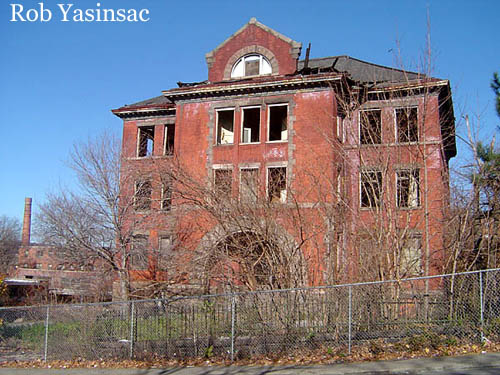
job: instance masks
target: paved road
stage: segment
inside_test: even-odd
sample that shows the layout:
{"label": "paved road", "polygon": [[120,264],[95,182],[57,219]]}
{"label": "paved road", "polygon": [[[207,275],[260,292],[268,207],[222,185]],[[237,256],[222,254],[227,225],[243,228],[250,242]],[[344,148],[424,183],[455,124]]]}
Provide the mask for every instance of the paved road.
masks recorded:
{"label": "paved road", "polygon": [[0,375],[95,375],[99,374],[106,375],[231,375],[262,375],[266,374],[277,375],[391,375],[500,375],[500,353],[489,353],[487,354],[472,355],[457,357],[429,358],[395,361],[383,361],[333,365],[297,366],[253,366],[239,367],[235,366],[225,367],[200,367],[153,369],[64,369],[60,370],[48,369],[24,369],[0,368]]}

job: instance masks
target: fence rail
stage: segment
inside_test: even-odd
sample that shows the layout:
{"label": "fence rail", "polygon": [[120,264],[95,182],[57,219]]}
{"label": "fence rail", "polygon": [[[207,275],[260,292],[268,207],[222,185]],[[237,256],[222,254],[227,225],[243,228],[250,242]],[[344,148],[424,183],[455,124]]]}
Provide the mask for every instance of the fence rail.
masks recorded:
{"label": "fence rail", "polygon": [[376,282],[296,289],[256,292],[109,303],[0,308],[0,360],[18,360],[41,359],[47,360],[113,358],[129,358],[144,359],[150,357],[183,358],[218,355],[230,358],[322,347],[345,347],[349,354],[355,345],[374,339],[396,341],[430,332],[447,337],[481,342],[486,337],[495,339],[500,333],[500,269],[392,281]]}

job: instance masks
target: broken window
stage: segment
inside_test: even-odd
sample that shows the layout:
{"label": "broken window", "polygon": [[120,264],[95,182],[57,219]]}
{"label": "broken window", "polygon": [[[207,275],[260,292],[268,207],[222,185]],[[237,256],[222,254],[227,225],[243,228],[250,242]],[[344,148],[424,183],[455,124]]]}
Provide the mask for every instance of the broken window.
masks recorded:
{"label": "broken window", "polygon": [[255,108],[243,108],[242,113],[242,139],[241,143],[256,143],[260,141],[260,106]]}
{"label": "broken window", "polygon": [[259,168],[242,168],[240,171],[240,198],[242,202],[251,203],[257,202],[258,194],[258,178]]}
{"label": "broken window", "polygon": [[272,167],[268,169],[268,197],[270,202],[278,202],[285,203],[287,197],[286,182],[286,167]]}
{"label": "broken window", "polygon": [[147,269],[148,265],[148,256],[147,258],[148,250],[148,237],[145,235],[134,235],[132,239],[131,248],[130,258],[130,262],[132,269],[139,270]]}
{"label": "broken window", "polygon": [[381,144],[381,110],[366,110],[360,112],[360,144]]}
{"label": "broken window", "polygon": [[274,106],[269,106],[269,122],[268,126],[269,130],[269,141],[286,141],[288,138],[288,105],[276,105]]}
{"label": "broken window", "polygon": [[134,205],[135,209],[140,211],[149,210],[151,207],[151,200],[152,188],[150,180],[142,180],[135,183]]}
{"label": "broken window", "polygon": [[42,269],[42,264],[40,263],[36,263],[35,268],[38,269]]}
{"label": "broken window", "polygon": [[161,209],[164,210],[169,210],[171,209],[172,201],[172,187],[170,181],[169,181],[162,184],[161,197]]}
{"label": "broken window", "polygon": [[137,157],[145,157],[153,155],[154,147],[154,136],[155,130],[154,126],[142,126],[138,128],[138,136],[137,153]]}
{"label": "broken window", "polygon": [[232,169],[214,169],[214,186],[216,194],[229,197],[231,196],[232,186]]}
{"label": "broken window", "polygon": [[217,144],[234,144],[234,110],[232,109],[230,110],[219,110],[216,112],[217,116]]}
{"label": "broken window", "polygon": [[164,155],[172,155],[174,154],[174,150],[175,128],[175,124],[167,124],[169,125],[165,125],[164,134]]}
{"label": "broken window", "polygon": [[400,256],[401,276],[404,277],[419,276],[422,272],[422,238],[421,234],[417,233],[412,233],[405,239],[402,247]]}
{"label": "broken window", "polygon": [[408,108],[400,108],[396,109],[396,121],[398,141],[399,143],[418,142],[418,112],[417,107],[410,107]]}
{"label": "broken window", "polygon": [[407,208],[414,208],[420,206],[420,196],[419,192],[420,178],[419,169],[410,169],[408,170],[401,170],[396,172],[397,194],[397,203],[398,207]]}
{"label": "broken window", "polygon": [[360,203],[361,207],[366,208],[371,208],[380,206],[380,202],[382,187],[382,175],[381,171],[375,170],[365,170],[361,172],[360,185]]}
{"label": "broken window", "polygon": [[257,54],[252,54],[241,57],[234,65],[231,72],[231,78],[237,78],[241,77],[268,74],[272,74],[272,67],[268,60],[264,56]]}

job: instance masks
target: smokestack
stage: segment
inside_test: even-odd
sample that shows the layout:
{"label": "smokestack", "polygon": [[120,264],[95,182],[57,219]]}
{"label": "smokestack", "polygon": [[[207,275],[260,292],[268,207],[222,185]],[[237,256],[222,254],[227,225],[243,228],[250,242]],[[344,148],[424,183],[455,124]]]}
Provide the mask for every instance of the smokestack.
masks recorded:
{"label": "smokestack", "polygon": [[30,244],[31,226],[31,214],[32,198],[27,197],[25,200],[24,216],[23,220],[22,241],[22,245],[25,246],[29,246]]}

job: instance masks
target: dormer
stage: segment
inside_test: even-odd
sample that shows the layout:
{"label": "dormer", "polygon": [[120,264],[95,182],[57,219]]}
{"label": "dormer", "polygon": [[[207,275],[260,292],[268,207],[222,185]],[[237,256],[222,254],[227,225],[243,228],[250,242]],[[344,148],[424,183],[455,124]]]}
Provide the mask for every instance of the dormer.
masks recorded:
{"label": "dormer", "polygon": [[301,50],[302,44],[291,39],[260,23],[254,18],[223,42],[212,51],[206,54],[206,59],[208,67],[208,78],[212,83],[226,80],[269,75],[278,75],[293,74],[297,69],[297,65]]}

